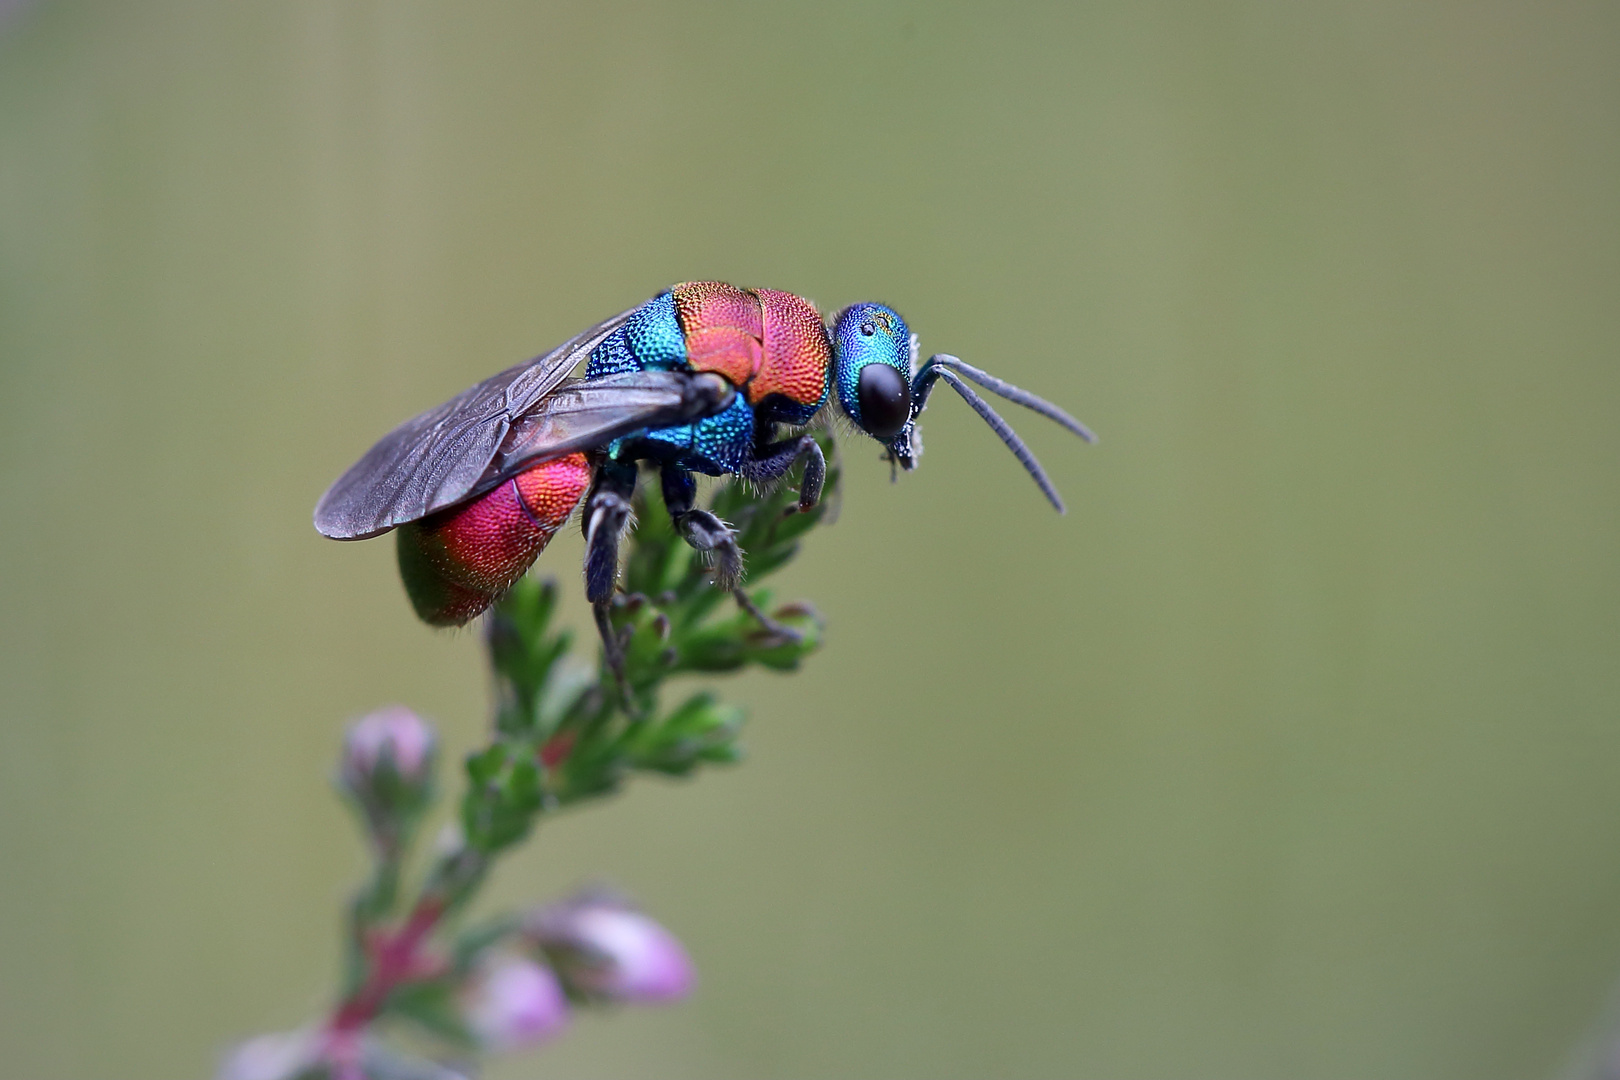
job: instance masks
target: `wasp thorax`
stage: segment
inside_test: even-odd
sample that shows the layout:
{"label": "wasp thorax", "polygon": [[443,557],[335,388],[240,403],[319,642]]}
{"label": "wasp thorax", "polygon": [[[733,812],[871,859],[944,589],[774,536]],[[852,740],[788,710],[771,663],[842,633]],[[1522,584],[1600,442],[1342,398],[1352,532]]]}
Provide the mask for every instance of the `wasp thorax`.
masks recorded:
{"label": "wasp thorax", "polygon": [[837,316],[832,334],[835,357],[835,380],[842,409],[862,430],[885,443],[899,434],[911,419],[911,355],[910,332],[901,316],[883,304],[863,303],[846,308]]}

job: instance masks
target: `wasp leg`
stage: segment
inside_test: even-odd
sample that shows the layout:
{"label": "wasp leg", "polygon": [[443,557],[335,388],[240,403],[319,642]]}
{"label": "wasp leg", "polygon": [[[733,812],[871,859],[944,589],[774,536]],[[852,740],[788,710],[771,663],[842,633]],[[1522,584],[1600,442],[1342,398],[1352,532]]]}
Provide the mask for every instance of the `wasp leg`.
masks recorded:
{"label": "wasp leg", "polygon": [[826,474],[826,464],[823,452],[813,436],[805,434],[795,438],[767,445],[758,449],[758,455],[743,463],[737,471],[740,476],[754,483],[765,484],[771,483],[786,475],[802,457],[805,461],[805,468],[799,491],[799,501],[796,507],[790,507],[786,513],[804,512],[813,508],[819,502]]}
{"label": "wasp leg", "polygon": [[584,572],[587,598],[592,605],[594,618],[602,641],[605,659],[618,685],[625,708],[631,708],[633,700],[625,671],[623,644],[613,630],[609,613],[614,594],[618,568],[618,550],[621,536],[631,517],[631,502],[636,480],[635,465],[609,464],[598,469],[581,519],[586,541]]}
{"label": "wasp leg", "polygon": [[661,471],[662,489],[666,505],[676,530],[691,547],[714,560],[714,580],[717,587],[733,591],[742,577],[742,553],[733,530],[709,511],[694,508],[696,485],[691,473],[671,465],[665,465]]}
{"label": "wasp leg", "polygon": [[716,559],[716,586],[729,589],[740,607],[757,621],[766,632],[773,637],[794,641],[802,639],[797,632],[770,618],[756,606],[739,585],[742,567],[742,553],[735,540],[735,533],[710,512],[693,508],[696,486],[691,474],[672,466],[666,466],[661,473],[663,494],[676,529],[691,546],[703,553],[713,553]]}
{"label": "wasp leg", "polygon": [[796,643],[802,641],[802,634],[769,617],[750,599],[742,588],[733,588],[733,595],[737,603],[743,610],[757,621],[770,637]]}

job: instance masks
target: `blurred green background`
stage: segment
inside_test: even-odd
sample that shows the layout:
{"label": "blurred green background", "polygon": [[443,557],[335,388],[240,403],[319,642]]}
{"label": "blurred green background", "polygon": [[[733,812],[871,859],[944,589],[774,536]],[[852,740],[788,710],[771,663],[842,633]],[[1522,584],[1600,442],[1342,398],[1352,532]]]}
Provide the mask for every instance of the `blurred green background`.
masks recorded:
{"label": "blurred green background", "polygon": [[[298,1022],[321,1005],[335,978],[338,907],[363,855],[327,780],[344,720],[387,701],[406,702],[441,720],[455,756],[481,738],[488,700],[477,636],[428,632],[408,615],[387,543],[335,545],[312,532],[308,513],[324,486],[393,423],[677,280],[709,277],[898,307],[923,339],[1064,404],[1104,436],[1093,451],[1028,413],[1014,417],[1071,503],[1058,519],[987,429],[947,393],[927,413],[924,468],[892,487],[872,444],[847,442],[844,511],[779,582],[829,617],[830,643],[800,675],[728,686],[752,710],[749,763],[690,784],[643,781],[627,797],[548,827],[500,873],[491,901],[515,905],[602,876],[633,892],[692,947],[704,984],[681,1008],[588,1018],[556,1046],[496,1065],[492,1077],[1525,1077],[1557,1074],[1620,970],[1620,8],[1611,3],[1290,2],[506,4],[44,2],[11,9],[0,27],[0,496],[0,1072],[34,1079],[204,1076],[229,1039]],[[573,530],[539,564],[565,582],[582,626]]]}

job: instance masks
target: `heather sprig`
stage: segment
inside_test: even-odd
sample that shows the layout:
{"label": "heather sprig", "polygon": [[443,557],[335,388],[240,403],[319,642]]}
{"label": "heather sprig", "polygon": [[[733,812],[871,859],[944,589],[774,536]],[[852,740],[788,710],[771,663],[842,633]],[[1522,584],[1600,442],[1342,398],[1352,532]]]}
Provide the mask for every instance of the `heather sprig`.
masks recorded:
{"label": "heather sprig", "polygon": [[[712,585],[708,566],[672,529],[654,482],[639,485],[634,532],[610,620],[622,641],[628,702],[600,655],[592,663],[574,653],[572,632],[554,625],[563,593],[553,582],[522,579],[485,618],[484,633],[496,689],[489,742],[465,755],[457,811],[416,882],[405,882],[422,821],[435,797],[434,772],[441,745],[430,723],[404,707],[391,706],[355,721],[346,737],[336,781],[367,836],[373,869],[348,906],[342,988],[327,1016],[298,1031],[255,1038],[235,1046],[220,1065],[218,1080],[453,1080],[474,1075],[482,1055],[535,1046],[564,1032],[573,1011],[609,1003],[658,1003],[680,999],[694,986],[693,965],[680,941],[623,895],[597,887],[520,913],[468,919],[468,909],[500,857],[519,846],[549,813],[618,792],[637,772],[681,776],[739,760],[743,712],[704,688],[666,695],[666,682],[685,676],[712,676],[753,667],[789,672],[820,645],[822,628],[814,608],[802,602],[778,606],[760,581],[792,560],[804,535],[823,519],[836,498],[837,468],[830,470],[822,503],[807,513],[791,512],[797,498],[787,487],[762,494],[734,481],[718,487],[709,509],[734,527],[747,558],[747,595],[765,622]],[[393,1037],[408,1031],[417,1050],[402,1050]]]}

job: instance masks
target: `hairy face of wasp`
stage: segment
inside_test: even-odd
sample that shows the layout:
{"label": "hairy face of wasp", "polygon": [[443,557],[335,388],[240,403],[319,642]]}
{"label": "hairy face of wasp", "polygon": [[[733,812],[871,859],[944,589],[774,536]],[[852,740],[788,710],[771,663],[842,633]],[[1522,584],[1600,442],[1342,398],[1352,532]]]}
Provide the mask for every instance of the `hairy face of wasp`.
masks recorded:
{"label": "hairy face of wasp", "polygon": [[861,302],[839,313],[832,332],[835,363],[834,378],[841,407],[854,423],[871,436],[887,444],[905,429],[912,417],[910,332],[903,319],[886,305]]}

